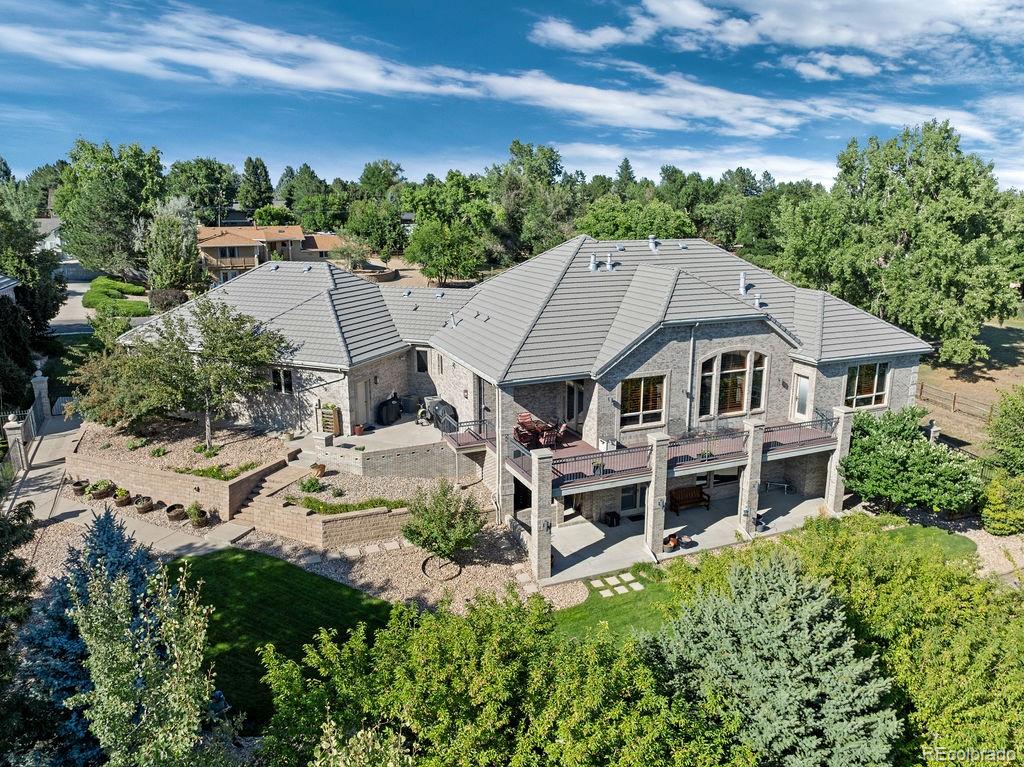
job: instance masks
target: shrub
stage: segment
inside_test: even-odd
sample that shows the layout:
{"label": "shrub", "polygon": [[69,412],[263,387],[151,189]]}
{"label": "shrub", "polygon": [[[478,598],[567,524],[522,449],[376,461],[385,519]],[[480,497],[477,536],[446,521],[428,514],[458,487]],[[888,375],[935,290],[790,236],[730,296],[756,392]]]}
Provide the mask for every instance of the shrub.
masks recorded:
{"label": "shrub", "polygon": [[310,767],[412,767],[415,763],[412,756],[406,750],[401,736],[388,730],[368,729],[360,729],[347,739],[344,734],[340,732],[333,719],[328,719],[324,724],[321,740],[314,752]]}
{"label": "shrub", "polygon": [[114,497],[119,499],[123,499],[131,495],[127,489],[122,487],[118,487],[114,492]]}
{"label": "shrub", "polygon": [[150,456],[156,458],[163,457],[169,452],[167,448],[162,446],[158,446],[150,450],[149,453]]}
{"label": "shrub", "polygon": [[83,307],[102,311],[107,317],[136,317],[149,316],[152,312],[146,303],[124,299],[124,295],[142,295],[146,291],[142,287],[100,276],[91,282],[89,290],[84,294],[82,301]]}
{"label": "shrub", "polygon": [[126,443],[126,449],[130,451],[134,451],[147,445],[149,440],[144,437],[130,438]]}
{"label": "shrub", "polygon": [[215,458],[219,453],[221,446],[213,445],[209,447],[202,443],[198,443],[193,448],[193,453],[200,454],[207,458]]}
{"label": "shrub", "polygon": [[195,523],[204,515],[203,510],[199,504],[200,503],[193,501],[186,509],[186,514],[189,520]]}
{"label": "shrub", "polygon": [[470,547],[483,526],[478,504],[472,496],[462,496],[448,479],[441,479],[435,489],[429,494],[421,488],[409,508],[411,516],[402,530],[404,536],[412,543],[441,558],[450,560],[460,550]]}
{"label": "shrub", "polygon": [[1024,386],[1017,385],[1011,390],[1002,393],[986,426],[988,437],[987,445],[992,455],[991,462],[1016,476],[1024,476],[1024,420]]}
{"label": "shrub", "polygon": [[285,499],[288,503],[306,508],[319,514],[331,515],[375,508],[386,508],[390,510],[409,506],[408,501],[375,497],[362,502],[346,503],[330,503],[311,496],[300,497],[293,495],[288,495]]}
{"label": "shrub", "polygon": [[106,491],[108,489],[113,485],[112,481],[107,479],[102,479],[88,485],[85,492],[86,496],[91,496],[93,493]]}
{"label": "shrub", "polygon": [[345,494],[345,489],[338,487],[334,487],[331,491],[332,497],[337,498],[343,497]]}
{"label": "shrub", "polygon": [[987,486],[985,500],[982,511],[982,521],[985,531],[995,535],[1011,535],[1024,533],[1024,476],[1012,477],[1002,472],[992,479]]}
{"label": "shrub", "polygon": [[638,562],[631,566],[629,572],[637,578],[644,579],[654,582],[659,582],[664,580],[666,576],[665,571],[651,562]]}
{"label": "shrub", "polygon": [[258,466],[258,462],[247,462],[230,468],[220,465],[198,468],[181,467],[173,469],[176,473],[189,475],[223,481],[230,481],[245,473],[254,469]]}
{"label": "shrub", "polygon": [[301,491],[305,493],[317,493],[323,491],[326,487],[317,476],[309,476],[303,478],[298,482],[298,486]]}
{"label": "shrub", "polygon": [[90,284],[90,289],[103,289],[128,295],[140,296],[145,294],[145,289],[143,286],[116,280],[105,276],[101,276],[94,279]]}
{"label": "shrub", "polygon": [[159,312],[163,312],[185,303],[189,300],[189,295],[185,291],[171,288],[154,289],[149,292],[149,304],[151,308]]}

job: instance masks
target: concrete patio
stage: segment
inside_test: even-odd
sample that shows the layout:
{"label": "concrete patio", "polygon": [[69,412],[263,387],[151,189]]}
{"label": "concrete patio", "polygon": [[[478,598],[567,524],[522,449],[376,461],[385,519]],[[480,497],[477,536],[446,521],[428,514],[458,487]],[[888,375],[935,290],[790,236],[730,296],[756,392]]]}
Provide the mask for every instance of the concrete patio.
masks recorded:
{"label": "concrete patio", "polygon": [[[371,452],[375,450],[384,450],[437,443],[442,440],[442,433],[431,424],[418,425],[414,414],[404,414],[399,420],[389,426],[375,426],[373,430],[359,436],[335,436],[333,443],[335,447],[351,449],[360,446]],[[316,455],[314,434],[307,434],[288,443],[289,448],[301,447],[304,454]]]}
{"label": "concrete patio", "polygon": [[[624,515],[619,526],[613,528],[583,520],[556,527],[552,531],[553,575],[543,583],[551,584],[591,577],[627,568],[638,561],[657,562],[645,545],[643,537],[644,518],[632,522]],[[709,509],[697,507],[666,515],[665,534],[680,532],[693,538],[697,546],[671,553],[659,553],[658,559],[662,560],[736,544],[746,539],[737,539],[737,522],[736,497],[713,500]],[[761,513],[768,530],[757,536],[778,534],[797,529],[809,518],[817,515],[824,499],[774,491],[760,494]]]}

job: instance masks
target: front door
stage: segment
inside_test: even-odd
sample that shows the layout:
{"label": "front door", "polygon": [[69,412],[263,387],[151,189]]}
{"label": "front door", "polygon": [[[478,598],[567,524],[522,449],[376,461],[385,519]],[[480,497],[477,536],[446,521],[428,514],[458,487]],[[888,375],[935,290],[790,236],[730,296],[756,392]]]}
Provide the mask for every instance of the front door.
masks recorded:
{"label": "front door", "polygon": [[372,415],[371,394],[371,383],[370,379],[365,379],[358,388],[357,405],[355,412],[356,423],[365,425],[371,423],[373,419]]}
{"label": "front door", "polygon": [[584,405],[584,383],[581,381],[567,381],[566,386],[565,409],[564,417],[569,427],[579,434],[582,430],[584,415],[583,411]]}

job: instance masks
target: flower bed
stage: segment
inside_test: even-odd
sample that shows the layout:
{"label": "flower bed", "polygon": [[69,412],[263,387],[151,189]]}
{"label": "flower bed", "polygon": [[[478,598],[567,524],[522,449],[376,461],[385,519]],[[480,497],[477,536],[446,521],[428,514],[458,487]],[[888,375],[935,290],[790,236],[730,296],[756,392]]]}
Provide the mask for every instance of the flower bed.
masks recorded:
{"label": "flower bed", "polygon": [[390,510],[408,507],[408,500],[396,500],[381,498],[373,498],[356,503],[331,503],[311,495],[307,495],[301,498],[294,495],[285,496],[285,501],[290,504],[303,507],[316,513],[325,515],[338,514],[377,508],[384,508]]}

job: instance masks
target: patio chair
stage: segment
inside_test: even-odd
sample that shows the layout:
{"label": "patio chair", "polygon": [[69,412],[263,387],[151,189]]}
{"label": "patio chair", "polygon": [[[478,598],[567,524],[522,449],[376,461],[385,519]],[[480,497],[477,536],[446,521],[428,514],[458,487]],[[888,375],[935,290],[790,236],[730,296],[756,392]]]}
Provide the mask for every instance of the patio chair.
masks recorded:
{"label": "patio chair", "polygon": [[569,426],[568,422],[563,420],[559,425],[557,429],[556,436],[556,442],[560,442],[564,441],[565,437],[568,432]]}
{"label": "patio chair", "polygon": [[557,432],[551,428],[550,430],[546,430],[540,435],[539,442],[540,446],[548,448],[553,447],[556,445]]}
{"label": "patio chair", "polygon": [[522,427],[527,429],[531,429],[535,418],[529,411],[517,414],[517,424]]}
{"label": "patio chair", "polygon": [[536,441],[537,436],[535,432],[522,426],[516,425],[513,430],[514,439],[525,447],[532,448]]}

